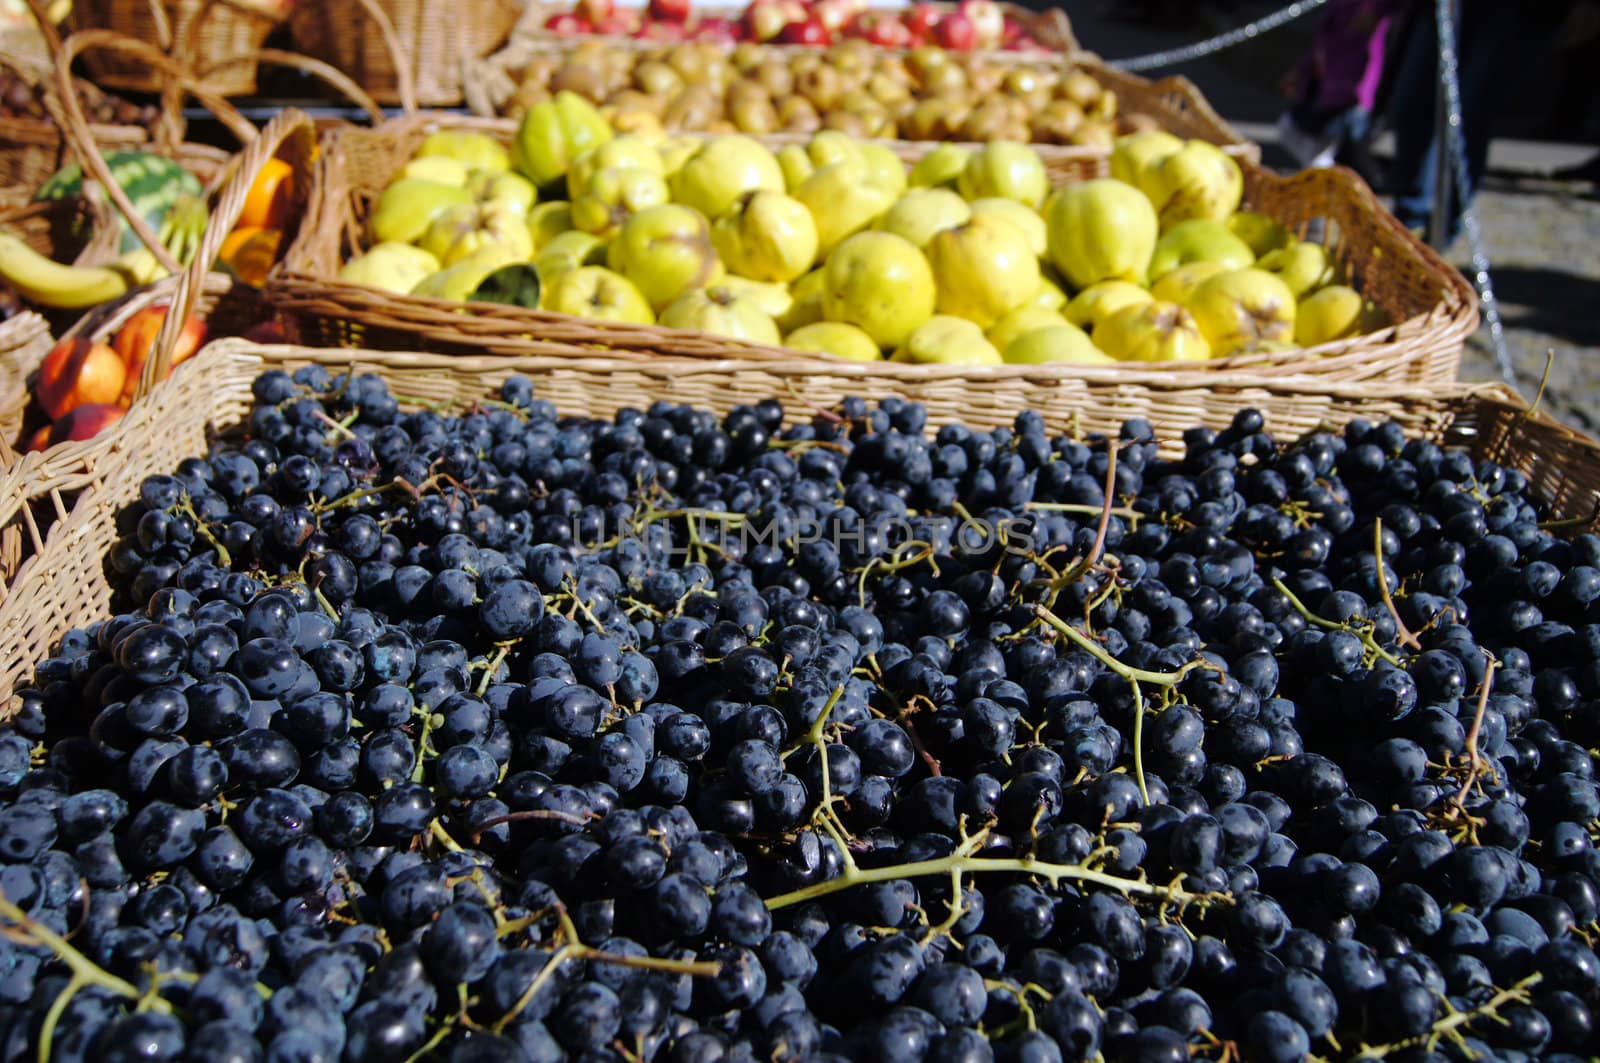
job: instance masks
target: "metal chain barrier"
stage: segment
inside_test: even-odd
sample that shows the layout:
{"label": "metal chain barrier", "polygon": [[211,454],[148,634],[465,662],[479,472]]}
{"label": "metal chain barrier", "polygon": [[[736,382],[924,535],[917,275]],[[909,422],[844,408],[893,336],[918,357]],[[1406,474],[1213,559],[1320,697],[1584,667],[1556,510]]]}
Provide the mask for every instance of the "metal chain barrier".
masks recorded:
{"label": "metal chain barrier", "polygon": [[[1435,150],[1448,150],[1455,184],[1464,207],[1461,221],[1470,249],[1472,279],[1480,297],[1483,318],[1489,330],[1495,363],[1503,379],[1513,387],[1517,387],[1517,374],[1508,350],[1503,323],[1493,285],[1481,227],[1474,212],[1467,204],[1473,191],[1466,164],[1456,29],[1452,0],[1435,0],[1435,17],[1439,50],[1439,80],[1444,96],[1443,141]],[[1441,183],[1435,187],[1435,196],[1448,197],[1450,189]]]}
{"label": "metal chain barrier", "polygon": [[1288,6],[1234,29],[1191,45],[1136,57],[1111,61],[1112,67],[1131,72],[1177,65],[1212,54],[1251,40],[1323,6],[1328,0],[1297,0]]}

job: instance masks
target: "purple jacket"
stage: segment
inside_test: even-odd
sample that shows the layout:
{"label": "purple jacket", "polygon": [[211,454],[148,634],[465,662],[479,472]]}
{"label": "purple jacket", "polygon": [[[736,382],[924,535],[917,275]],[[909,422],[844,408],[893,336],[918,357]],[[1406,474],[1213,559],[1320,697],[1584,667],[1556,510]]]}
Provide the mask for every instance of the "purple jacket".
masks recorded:
{"label": "purple jacket", "polygon": [[1356,106],[1368,111],[1373,110],[1382,76],[1387,35],[1393,20],[1410,6],[1409,0],[1330,0],[1309,52],[1301,65],[1302,103],[1315,111],[1331,114]]}

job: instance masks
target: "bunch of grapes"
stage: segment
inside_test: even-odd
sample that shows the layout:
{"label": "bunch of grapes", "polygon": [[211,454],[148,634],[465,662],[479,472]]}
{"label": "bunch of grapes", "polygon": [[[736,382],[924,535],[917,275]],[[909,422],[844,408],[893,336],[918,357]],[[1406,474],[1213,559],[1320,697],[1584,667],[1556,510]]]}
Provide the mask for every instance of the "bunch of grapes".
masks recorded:
{"label": "bunch of grapes", "polygon": [[1362,420],[1280,447],[1255,411],[1184,435],[1181,458],[1161,458],[1150,425],[1130,420],[1116,438],[1059,436],[1027,411],[1008,429],[929,428],[918,404],[852,400],[792,426],[775,400],[716,415],[665,402],[603,420],[565,418],[520,378],[466,413],[404,412],[381,379],[309,368],[260,376],[243,430],[144,485],[105,561],[118,591],[114,616],[63,637],[0,734],[0,1058],[114,1061],[632,1061],[1003,1060],[1579,1059],[1600,1053],[1595,738],[1600,681],[1600,538],[1547,524],[1521,473]]}

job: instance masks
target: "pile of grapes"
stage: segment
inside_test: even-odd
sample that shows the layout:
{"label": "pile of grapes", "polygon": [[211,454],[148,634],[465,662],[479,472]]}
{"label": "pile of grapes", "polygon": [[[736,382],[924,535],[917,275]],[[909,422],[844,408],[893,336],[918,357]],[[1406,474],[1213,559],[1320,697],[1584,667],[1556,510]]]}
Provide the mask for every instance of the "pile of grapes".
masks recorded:
{"label": "pile of grapes", "polygon": [[1029,412],[1008,429],[928,428],[917,404],[852,400],[790,428],[776,401],[715,415],[666,402],[604,422],[563,418],[522,379],[467,413],[404,412],[380,379],[307,369],[261,375],[245,433],[144,483],[109,556],[119,614],[62,639],[0,739],[0,1056],[6,1060],[381,1061],[1039,1061],[1580,1059],[1600,1053],[1595,744],[1600,648],[1600,538],[1546,525],[1522,474],[1363,421],[1279,447],[1249,410],[1222,431],[1188,431],[1182,460],[1160,459],[1149,424],[1130,420],[1116,439],[1055,437]]}

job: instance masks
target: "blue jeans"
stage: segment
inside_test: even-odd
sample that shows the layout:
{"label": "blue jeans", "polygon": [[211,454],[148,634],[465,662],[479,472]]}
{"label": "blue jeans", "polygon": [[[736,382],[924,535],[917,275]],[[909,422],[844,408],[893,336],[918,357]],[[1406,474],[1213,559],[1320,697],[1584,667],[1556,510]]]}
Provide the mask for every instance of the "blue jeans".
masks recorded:
{"label": "blue jeans", "polygon": [[[1522,68],[1520,61],[1527,39],[1518,3],[1504,0],[1464,0],[1457,27],[1458,69],[1462,111],[1462,135],[1468,181],[1467,188],[1459,188],[1452,172],[1447,241],[1459,234],[1462,214],[1485,173],[1495,102],[1507,93],[1506,76],[1515,77]],[[1438,46],[1433,0],[1421,0],[1402,53],[1389,108],[1391,126],[1395,136],[1395,155],[1389,184],[1395,199],[1395,214],[1407,227],[1427,229],[1431,222],[1436,180],[1435,92],[1440,90],[1438,75]]]}

